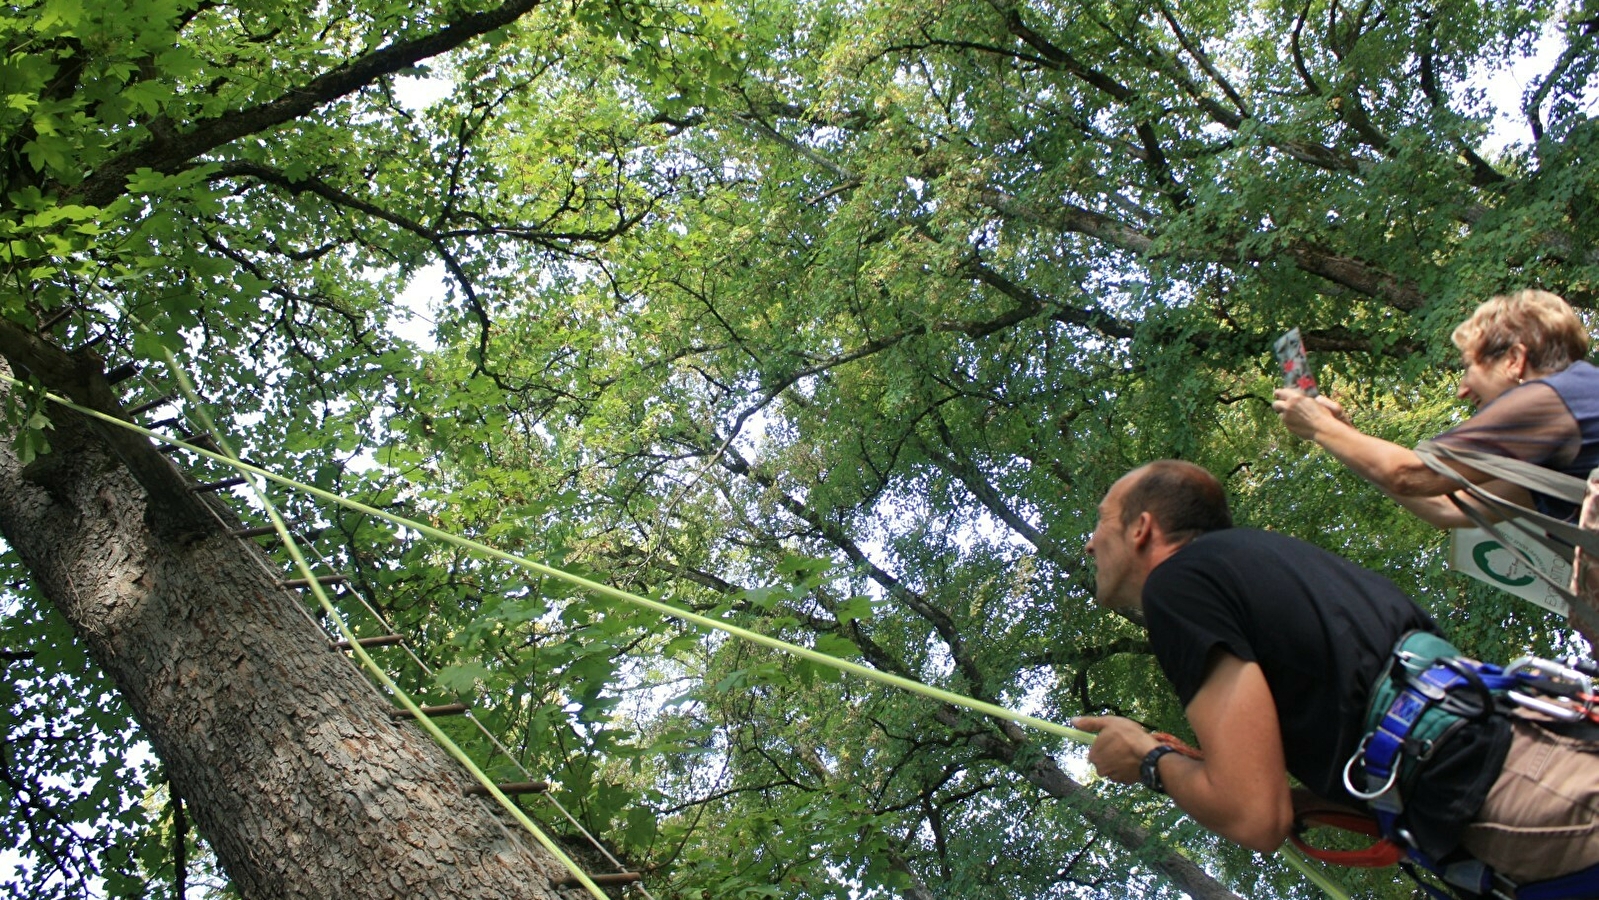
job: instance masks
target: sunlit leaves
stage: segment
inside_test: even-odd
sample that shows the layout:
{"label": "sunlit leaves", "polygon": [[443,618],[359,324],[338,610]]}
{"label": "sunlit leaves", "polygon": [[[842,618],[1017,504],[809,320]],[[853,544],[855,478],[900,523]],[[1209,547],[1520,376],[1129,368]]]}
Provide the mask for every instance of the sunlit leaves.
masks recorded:
{"label": "sunlit leaves", "polygon": [[[7,897],[64,898],[89,896],[92,890],[109,897],[142,897],[149,889],[140,859],[163,852],[152,829],[154,819],[136,789],[153,775],[154,763],[120,700],[74,640],[64,622],[32,595],[12,595],[6,602],[0,636],[0,665],[4,666],[0,689],[0,736],[5,752],[0,755],[0,830],[22,869],[8,877],[4,889]],[[17,571],[14,558],[7,571]]]}
{"label": "sunlit leaves", "polygon": [[[0,131],[10,143],[0,236],[3,314],[31,327],[65,310],[50,339],[99,347],[110,364],[184,355],[231,437],[259,463],[495,545],[817,649],[1056,717],[1109,709],[1175,729],[1182,717],[1132,627],[1093,608],[1082,546],[1098,496],[1116,475],[1154,456],[1183,455],[1226,475],[1244,520],[1308,536],[1398,576],[1436,610],[1466,610],[1460,637],[1492,657],[1506,644],[1546,645],[1557,626],[1443,573],[1434,537],[1281,432],[1266,409],[1268,339],[1296,324],[1315,339],[1316,364],[1371,430],[1409,443],[1453,416],[1434,368],[1466,303],[1514,282],[1541,282],[1592,300],[1596,133],[1580,115],[1594,57],[1580,55],[1550,83],[1540,142],[1486,149],[1487,108],[1467,80],[1506,55],[1527,53],[1551,3],[1376,4],[1364,19],[1340,5],[1260,3],[737,2],[552,4],[428,69],[453,89],[417,110],[385,79],[177,165],[155,151],[279,99],[359,55],[437,27],[463,5],[198,5],[170,0],[51,0],[0,12]],[[401,675],[420,694],[471,699],[524,765],[671,892],[826,897],[932,886],[970,898],[1171,891],[1025,777],[1062,748],[1026,737],[1009,766],[989,750],[990,724],[503,568],[287,495],[283,509],[433,667]],[[390,333],[399,293],[431,260],[443,261],[435,353],[420,354]],[[1242,892],[1291,890],[1282,870],[1255,868],[1189,829],[1179,832]],[[132,820],[103,851],[165,875],[150,844],[165,826]],[[72,192],[100,166],[136,149],[150,152],[116,170],[119,198],[95,209]],[[13,412],[22,453],[41,454],[48,427],[28,404]],[[70,643],[32,637],[52,666],[73,672]],[[1144,798],[1117,799],[1162,830],[1176,818]],[[515,769],[480,738],[463,736],[496,770]],[[126,801],[98,768],[95,800]]]}
{"label": "sunlit leaves", "polygon": [[[1296,324],[1347,350],[1317,357],[1335,383],[1384,409],[1383,432],[1411,440],[1448,419],[1445,406],[1389,407],[1386,399],[1447,390],[1426,376],[1464,304],[1507,279],[1556,271],[1580,288],[1579,265],[1538,256],[1549,231],[1504,228],[1500,204],[1560,232],[1570,204],[1545,192],[1578,169],[1557,166],[1525,198],[1480,192],[1459,150],[1482,136],[1482,105],[1459,93],[1463,77],[1550,11],[1462,5],[1432,12],[1395,7],[1361,23],[1314,9],[1297,48],[1283,45],[1302,9],[1220,2],[1197,9],[1100,2],[1071,10],[953,3],[740,4],[734,89],[719,90],[727,71],[684,48],[713,34],[705,24],[670,34],[659,9],[597,34],[660,38],[584,83],[617,91],[587,103],[552,93],[555,117],[517,135],[530,187],[560,168],[545,161],[602,149],[593,172],[623,158],[593,140],[628,138],[688,172],[695,190],[672,194],[603,254],[603,279],[569,269],[532,288],[489,352],[528,383],[505,398],[521,412],[502,433],[462,407],[446,427],[453,440],[486,441],[445,465],[474,499],[516,466],[561,497],[551,540],[601,571],[808,645],[1063,715],[1108,708],[1176,728],[1181,715],[1133,630],[1092,610],[1081,547],[1097,497],[1119,473],[1154,456],[1184,455],[1227,475],[1246,520],[1313,536],[1377,567],[1418,566],[1407,586],[1429,602],[1447,602],[1449,577],[1427,562],[1430,538],[1278,432],[1267,409],[1269,338]],[[935,826],[972,835],[991,812],[1037,801],[1004,767],[938,743],[927,710],[720,640],[654,636],[638,621],[640,663],[610,668],[623,692],[681,672],[701,688],[665,691],[670,708],[636,712],[640,740],[664,754],[632,775],[632,785],[692,798],[726,825],[710,837],[669,815],[659,833],[683,841],[683,865],[733,890],[751,889],[748,872],[818,897],[839,886],[782,870],[790,834],[874,822],[919,873],[978,872],[981,841],[937,841]],[[901,885],[907,871],[856,866],[835,846],[816,855],[871,885]],[[1046,860],[1056,861],[1090,840],[1064,812],[1049,833]],[[606,667],[580,660],[568,685],[591,720],[591,679]],[[727,834],[749,835],[756,861],[725,862],[715,855]],[[664,124],[664,137],[626,130],[640,101]],[[1240,884],[1292,878],[1275,870],[1263,877],[1216,849]],[[1043,885],[1052,873],[1016,869],[1007,884]],[[853,720],[835,707],[841,693],[867,717]],[[1133,867],[1106,847],[1096,865]],[[684,721],[698,743],[677,745]]]}

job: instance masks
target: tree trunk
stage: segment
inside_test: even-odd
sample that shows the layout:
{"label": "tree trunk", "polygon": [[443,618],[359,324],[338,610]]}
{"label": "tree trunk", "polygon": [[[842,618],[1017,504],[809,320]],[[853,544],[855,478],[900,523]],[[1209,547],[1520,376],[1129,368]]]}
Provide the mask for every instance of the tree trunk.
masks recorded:
{"label": "tree trunk", "polygon": [[209,534],[162,536],[145,523],[151,500],[82,416],[53,408],[52,452],[24,471],[5,439],[0,447],[0,530],[122,694],[168,771],[175,792],[245,898],[554,898],[550,880],[565,877],[564,867],[523,835],[509,830],[489,801],[465,796],[470,776],[412,722],[391,720],[390,706],[296,606],[300,598],[277,584],[278,570],[256,548],[228,535],[221,520]]}

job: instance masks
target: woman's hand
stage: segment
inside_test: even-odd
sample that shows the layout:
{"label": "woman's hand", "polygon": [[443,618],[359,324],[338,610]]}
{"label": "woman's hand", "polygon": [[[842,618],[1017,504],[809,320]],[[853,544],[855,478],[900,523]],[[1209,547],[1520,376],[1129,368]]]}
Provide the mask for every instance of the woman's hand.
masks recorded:
{"label": "woman's hand", "polygon": [[1274,392],[1275,399],[1272,406],[1290,432],[1303,439],[1315,441],[1318,434],[1325,430],[1331,422],[1337,421],[1345,425],[1350,424],[1344,409],[1339,403],[1324,396],[1313,397],[1297,389],[1283,388]]}

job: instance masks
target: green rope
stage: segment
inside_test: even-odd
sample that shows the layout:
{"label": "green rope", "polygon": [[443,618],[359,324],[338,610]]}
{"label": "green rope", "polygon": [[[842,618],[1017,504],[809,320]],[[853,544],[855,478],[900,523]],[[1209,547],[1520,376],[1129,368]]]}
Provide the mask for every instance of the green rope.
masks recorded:
{"label": "green rope", "polygon": [[432,538],[570,584],[594,594],[636,605],[873,681],[896,687],[934,700],[1014,722],[1082,743],[1092,743],[1092,734],[869,667],[628,592],[442,530],[282,476],[240,460],[163,435],[143,427],[79,405],[49,393],[46,397],[82,414],[141,433],[150,438],[228,465],[247,475],[257,476],[349,509],[425,535]]}
{"label": "green rope", "polygon": [[1350,900],[1350,893],[1313,864],[1298,848],[1290,843],[1285,843],[1278,855],[1324,892],[1332,900]]}
{"label": "green rope", "polygon": [[[628,603],[873,681],[941,702],[1086,744],[1093,742],[1093,734],[878,670],[628,592],[442,530],[288,478],[227,455],[196,446],[87,407],[48,392],[45,398],[79,413],[136,432],[159,442],[180,448],[231,467],[245,475],[259,477],[337,505],[419,533],[439,541],[567,583],[594,594]],[[543,842],[548,840],[435,725],[413,708],[426,729],[478,777],[485,787]],[[1349,893],[1297,855],[1290,845],[1280,855],[1333,900],[1349,900]],[[363,651],[356,650],[364,665],[388,686],[394,684]],[[292,548],[285,525],[267,500],[274,525]],[[575,864],[567,863],[596,896],[604,898]],[[355,648],[353,635],[335,612],[334,619]],[[315,590],[325,609],[331,608],[319,587]],[[291,550],[300,566],[305,565],[296,548]],[[10,383],[26,388],[21,381],[8,377]],[[558,857],[566,859],[560,851],[546,844]],[[252,488],[260,492],[253,479],[248,480]],[[214,436],[217,429],[207,426]]]}

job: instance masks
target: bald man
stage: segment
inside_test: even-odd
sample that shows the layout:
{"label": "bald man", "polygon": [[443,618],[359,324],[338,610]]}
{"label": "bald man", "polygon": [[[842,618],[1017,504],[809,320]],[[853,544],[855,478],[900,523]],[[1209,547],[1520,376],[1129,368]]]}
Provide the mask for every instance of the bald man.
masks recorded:
{"label": "bald man", "polygon": [[[1101,776],[1166,792],[1196,822],[1244,846],[1269,854],[1285,840],[1294,822],[1288,774],[1325,801],[1364,809],[1343,785],[1343,768],[1364,737],[1367,700],[1400,638],[1412,631],[1439,632],[1434,621],[1388,580],[1310,544],[1276,533],[1233,527],[1224,489],[1208,471],[1189,463],[1167,459],[1136,469],[1115,483],[1099,506],[1097,526],[1086,548],[1096,563],[1096,601],[1109,608],[1143,614],[1155,656],[1175,689],[1205,756],[1200,761],[1169,752],[1139,724],[1120,717],[1080,717],[1074,725],[1099,735],[1088,756]],[[1507,813],[1531,792],[1546,794],[1545,786],[1505,764],[1524,755],[1550,743],[1539,729],[1496,714],[1464,725],[1438,746],[1407,791],[1400,823],[1420,851],[1436,861],[1466,851],[1517,882],[1543,879],[1599,863],[1599,766],[1592,754],[1566,753],[1575,786],[1539,813]],[[1550,825],[1571,836],[1560,848],[1549,846]]]}

